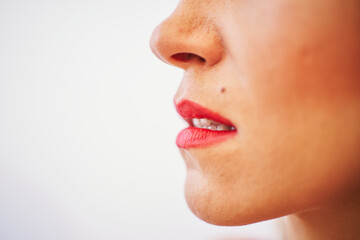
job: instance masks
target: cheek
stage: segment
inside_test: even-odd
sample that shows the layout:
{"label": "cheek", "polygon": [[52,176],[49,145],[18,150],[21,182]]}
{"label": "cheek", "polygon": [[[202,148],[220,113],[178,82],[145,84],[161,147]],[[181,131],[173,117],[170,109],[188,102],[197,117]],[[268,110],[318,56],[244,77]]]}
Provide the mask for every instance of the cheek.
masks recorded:
{"label": "cheek", "polygon": [[[252,111],[243,117],[244,125],[244,139],[246,143],[244,150],[248,155],[247,161],[252,161],[262,168],[257,180],[244,191],[260,193],[265,197],[261,200],[264,207],[268,202],[277,201],[272,206],[276,209],[273,213],[298,211],[315,207],[330,201],[335,201],[358,187],[356,183],[360,182],[359,172],[360,144],[360,74],[358,65],[360,56],[357,45],[350,39],[346,44],[338,40],[325,42],[320,46],[317,42],[306,38],[296,44],[284,44],[280,50],[276,40],[270,41],[266,46],[271,49],[279,49],[270,56],[264,54],[268,49],[262,48],[265,44],[254,47],[260,53],[250,56],[245,67],[249,69],[245,77],[248,101],[251,105]],[[257,172],[256,168],[247,170]]]}
{"label": "cheek", "polygon": [[[278,201],[273,206],[278,208],[278,212],[285,211],[291,212],[306,209],[320,205],[344,195],[350,189],[355,189],[353,184],[360,181],[358,173],[360,169],[358,161],[360,154],[359,148],[360,144],[360,103],[359,68],[354,64],[359,62],[359,53],[356,46],[349,41],[347,45],[331,43],[319,46],[313,42],[305,41],[296,45],[284,45],[282,50],[270,57],[261,54],[268,50],[259,47],[259,56],[253,55],[247,66],[251,71],[246,77],[249,101],[252,111],[244,117],[244,138],[247,144],[244,151],[249,153],[248,161],[253,161],[262,166],[267,166],[262,172],[261,178],[268,181],[250,186],[257,191],[262,187],[272,189],[261,191],[267,201]],[[277,43],[271,41],[267,47],[273,48]],[[259,66],[260,61],[263,65]]]}

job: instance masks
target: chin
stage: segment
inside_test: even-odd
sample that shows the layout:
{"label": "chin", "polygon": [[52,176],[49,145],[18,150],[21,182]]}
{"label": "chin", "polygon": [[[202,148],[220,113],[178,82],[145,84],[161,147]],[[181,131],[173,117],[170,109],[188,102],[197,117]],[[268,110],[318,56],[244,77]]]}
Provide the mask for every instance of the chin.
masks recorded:
{"label": "chin", "polygon": [[185,188],[185,196],[188,207],[198,218],[210,224],[221,226],[239,226],[251,224],[276,218],[310,209],[317,206],[328,197],[320,193],[318,198],[314,198],[314,192],[321,192],[318,190],[300,192],[296,191],[285,195],[275,189],[268,191],[269,188],[262,186],[258,186],[254,183],[247,186],[237,184],[235,179],[229,183],[220,181],[216,176],[205,176],[202,170],[188,167]]}
{"label": "chin", "polygon": [[250,224],[271,219],[273,216],[265,215],[267,211],[258,211],[253,208],[256,208],[254,201],[246,200],[245,197],[239,197],[239,193],[235,197],[233,192],[226,188],[217,187],[213,184],[209,184],[209,181],[202,178],[201,174],[195,170],[188,170],[185,188],[185,196],[187,204],[191,211],[200,219],[210,224],[221,226],[238,226]]}

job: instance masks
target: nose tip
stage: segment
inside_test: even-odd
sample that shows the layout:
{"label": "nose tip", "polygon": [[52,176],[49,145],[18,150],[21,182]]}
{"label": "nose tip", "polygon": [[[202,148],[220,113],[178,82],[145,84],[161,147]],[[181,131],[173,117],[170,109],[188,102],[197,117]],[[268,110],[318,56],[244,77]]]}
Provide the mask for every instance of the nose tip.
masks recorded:
{"label": "nose tip", "polygon": [[216,64],[221,60],[223,53],[223,44],[219,33],[217,30],[216,25],[206,18],[200,18],[195,11],[191,13],[188,12],[175,12],[173,14],[154,29],[150,41],[150,46],[154,54],[163,61],[169,64],[185,69],[189,68],[191,66],[212,66]]}

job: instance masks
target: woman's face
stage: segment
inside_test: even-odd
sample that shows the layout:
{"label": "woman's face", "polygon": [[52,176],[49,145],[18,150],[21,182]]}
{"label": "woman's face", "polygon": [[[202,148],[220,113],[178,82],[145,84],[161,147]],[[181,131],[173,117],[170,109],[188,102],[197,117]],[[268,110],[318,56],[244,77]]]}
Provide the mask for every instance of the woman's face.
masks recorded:
{"label": "woman's face", "polygon": [[359,189],[360,175],[360,0],[274,0],[270,1],[256,0],[182,0],[171,16],[156,28],[151,39],[152,50],[161,59],[185,70],[184,77],[175,98],[176,104],[184,100],[190,100],[218,114],[232,122],[236,130],[235,134],[210,144],[181,147],[180,151],[187,165],[187,176],[185,194],[189,206],[196,215],[208,222],[221,225],[242,225],[323,206],[329,203],[340,201]]}

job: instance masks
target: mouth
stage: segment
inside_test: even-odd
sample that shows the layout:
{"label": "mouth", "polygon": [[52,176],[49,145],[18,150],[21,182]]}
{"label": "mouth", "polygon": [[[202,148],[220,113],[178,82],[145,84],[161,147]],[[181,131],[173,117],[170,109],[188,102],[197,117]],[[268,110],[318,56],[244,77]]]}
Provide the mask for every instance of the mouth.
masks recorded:
{"label": "mouth", "polygon": [[234,125],[228,120],[217,113],[205,108],[198,104],[188,100],[182,100],[176,104],[176,109],[179,114],[189,123],[189,127],[181,131],[177,136],[176,143],[178,147],[186,149],[191,148],[206,147],[210,145],[222,142],[235,135],[237,131]]}

